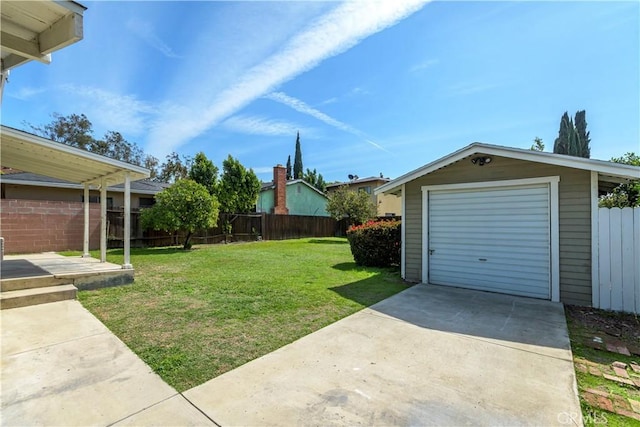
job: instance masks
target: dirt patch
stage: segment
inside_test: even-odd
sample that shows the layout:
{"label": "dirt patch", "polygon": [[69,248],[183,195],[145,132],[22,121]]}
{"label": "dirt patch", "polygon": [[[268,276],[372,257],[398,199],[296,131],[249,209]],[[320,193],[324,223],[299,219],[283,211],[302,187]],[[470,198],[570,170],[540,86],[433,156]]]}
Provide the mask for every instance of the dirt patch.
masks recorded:
{"label": "dirt patch", "polygon": [[613,312],[586,307],[566,305],[565,309],[570,320],[577,328],[582,336],[584,343],[594,348],[616,352],[613,348],[627,348],[631,354],[640,355],[640,319],[637,315],[631,314]]}

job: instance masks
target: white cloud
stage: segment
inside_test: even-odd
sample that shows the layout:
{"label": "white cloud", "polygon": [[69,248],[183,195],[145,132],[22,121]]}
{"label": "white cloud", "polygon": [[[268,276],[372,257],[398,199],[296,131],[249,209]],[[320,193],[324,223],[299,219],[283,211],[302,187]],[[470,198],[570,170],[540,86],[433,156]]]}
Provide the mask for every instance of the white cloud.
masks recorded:
{"label": "white cloud", "polygon": [[440,60],[436,59],[430,59],[421,62],[410,67],[409,71],[410,73],[414,73],[422,71],[432,67],[438,64]]}
{"label": "white cloud", "polygon": [[[258,98],[272,91],[279,85],[313,68],[326,59],[346,51],[367,37],[393,25],[420,9],[428,1],[424,0],[407,0],[400,2],[391,1],[371,2],[348,2],[341,4],[289,39],[280,50],[257,65],[244,72],[226,89],[217,94],[209,105],[203,109],[186,105],[179,107],[180,114],[165,114],[154,122],[147,144],[162,152],[169,152],[217,124]],[[191,88],[192,92],[197,93],[207,89],[202,87],[204,81],[197,81]]]}
{"label": "white cloud", "polygon": [[7,96],[24,101],[29,100],[29,99],[46,91],[48,89],[42,88],[37,88],[31,87],[25,86],[27,87],[21,87],[15,92],[9,92]]}
{"label": "white cloud", "polygon": [[67,96],[80,97],[83,112],[99,125],[105,129],[140,135],[147,131],[149,120],[158,114],[158,110],[154,106],[139,100],[136,96],[118,94],[94,87],[69,84],[57,86],[62,91],[66,92]]}
{"label": "white cloud", "polygon": [[260,116],[254,116],[236,115],[225,120],[221,125],[226,129],[237,132],[242,133],[259,135],[280,136],[288,136],[295,135],[299,130],[307,135],[314,133],[309,129],[305,129],[293,123],[265,118]]}
{"label": "white cloud", "polygon": [[268,99],[281,103],[290,107],[301,113],[309,115],[327,124],[343,131],[357,136],[361,138],[369,144],[381,150],[387,151],[382,146],[367,138],[363,132],[349,125],[331,117],[324,113],[308,105],[300,100],[287,95],[281,92],[274,92],[264,96]]}
{"label": "white cloud", "polygon": [[138,36],[152,47],[160,52],[167,57],[172,58],[176,58],[180,57],[173,51],[174,50],[158,37],[151,23],[134,18],[127,22],[127,28],[132,32]]}

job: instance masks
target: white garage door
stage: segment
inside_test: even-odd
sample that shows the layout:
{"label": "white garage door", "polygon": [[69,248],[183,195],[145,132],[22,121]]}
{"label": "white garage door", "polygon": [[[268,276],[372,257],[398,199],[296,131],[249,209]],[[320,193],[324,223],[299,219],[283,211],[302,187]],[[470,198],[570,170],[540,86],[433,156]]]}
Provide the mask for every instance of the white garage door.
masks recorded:
{"label": "white garage door", "polygon": [[484,189],[430,191],[428,200],[429,220],[429,235],[428,261],[429,283],[446,285],[546,299],[550,299],[550,213],[548,184]]}

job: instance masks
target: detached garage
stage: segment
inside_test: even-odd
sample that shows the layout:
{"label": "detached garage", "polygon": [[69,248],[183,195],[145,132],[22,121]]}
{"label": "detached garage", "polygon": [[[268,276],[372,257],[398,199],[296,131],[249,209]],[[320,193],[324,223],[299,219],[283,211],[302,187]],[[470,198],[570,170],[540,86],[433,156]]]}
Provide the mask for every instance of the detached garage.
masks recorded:
{"label": "detached garage", "polygon": [[599,194],[605,193],[619,183],[632,179],[640,179],[640,168],[610,162],[476,143],[400,177],[376,189],[376,193],[401,194],[403,226],[401,271],[404,280],[503,293],[582,305],[592,305],[593,279],[594,236],[597,231],[597,203]]}

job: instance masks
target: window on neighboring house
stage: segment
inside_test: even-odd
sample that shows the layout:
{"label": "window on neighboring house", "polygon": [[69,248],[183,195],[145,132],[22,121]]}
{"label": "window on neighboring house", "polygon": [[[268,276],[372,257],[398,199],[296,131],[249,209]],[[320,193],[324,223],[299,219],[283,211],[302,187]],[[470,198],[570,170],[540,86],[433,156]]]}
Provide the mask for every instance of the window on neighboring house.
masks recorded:
{"label": "window on neighboring house", "polygon": [[140,197],[139,200],[139,207],[141,208],[145,208],[153,206],[155,203],[155,199],[151,197]]}
{"label": "window on neighboring house", "polygon": [[371,187],[369,186],[358,187],[358,191],[362,191],[368,193],[366,194],[371,194]]}

